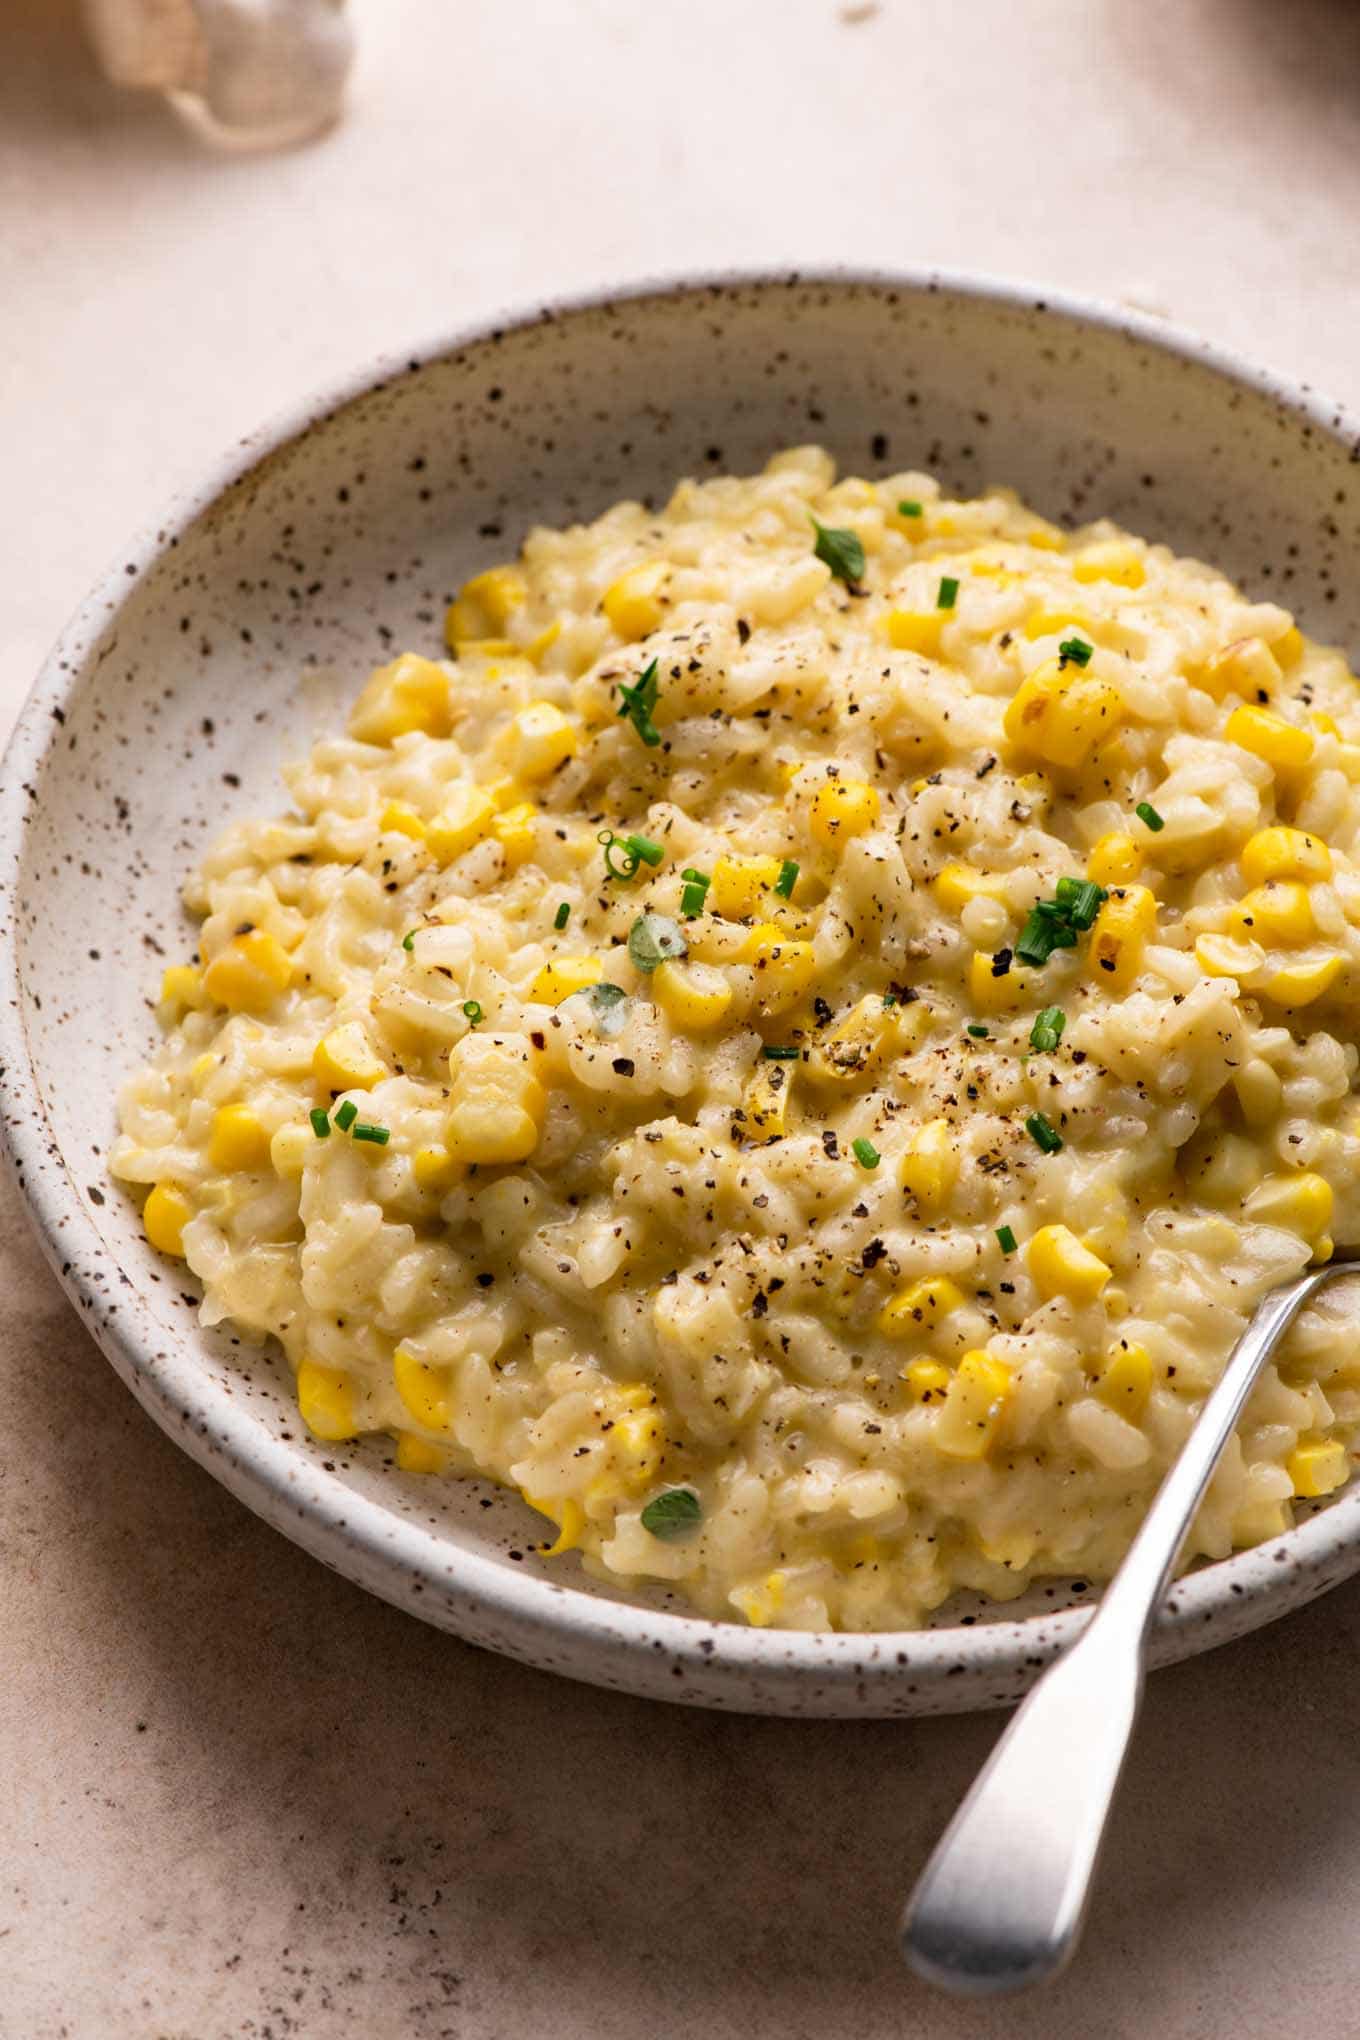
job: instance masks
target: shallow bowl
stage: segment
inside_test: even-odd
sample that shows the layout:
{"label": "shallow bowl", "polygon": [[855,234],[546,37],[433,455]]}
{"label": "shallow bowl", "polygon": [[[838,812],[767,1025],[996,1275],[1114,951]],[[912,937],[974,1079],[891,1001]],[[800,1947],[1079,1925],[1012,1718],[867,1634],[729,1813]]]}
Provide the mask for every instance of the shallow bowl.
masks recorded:
{"label": "shallow bowl", "polygon": [[[1106,515],[1226,568],[1256,596],[1285,601],[1314,635],[1356,644],[1360,589],[1339,570],[1360,539],[1356,434],[1332,404],[1148,321],[1011,287],[949,278],[832,275],[687,281],[535,311],[390,360],[246,441],[161,521],[132,542],[75,617],[35,686],[0,776],[0,1104],[9,1156],[58,1275],[120,1376],[167,1433],[261,1516],[342,1574],[470,1641],[585,1680],[691,1704],[791,1714],[865,1716],[960,1710],[1013,1701],[1082,1622],[1086,1582],[1054,1582],[1003,1609],[953,1602],[926,1632],[811,1635],[701,1621],[659,1592],[626,1599],[535,1552],[543,1523],[500,1489],[398,1474],[382,1444],[322,1446],[303,1434],[283,1361],[199,1328],[191,1281],[153,1254],[105,1169],[116,1086],[153,1042],[149,997],[162,963],[193,944],[177,886],[222,824],[279,803],[278,765],[338,717],[366,670],[397,647],[438,648],[443,605],[468,573],[515,550],[527,525],[589,517],[623,495],[664,500],[677,476],[758,468],[776,447],[817,438],[856,471],[924,466],[962,492],[1005,480],[1060,522]],[[1360,1565],[1360,1487],[1270,1542],[1179,1582],[1156,1630],[1154,1658],[1166,1662],[1233,1637],[1304,1602]]]}

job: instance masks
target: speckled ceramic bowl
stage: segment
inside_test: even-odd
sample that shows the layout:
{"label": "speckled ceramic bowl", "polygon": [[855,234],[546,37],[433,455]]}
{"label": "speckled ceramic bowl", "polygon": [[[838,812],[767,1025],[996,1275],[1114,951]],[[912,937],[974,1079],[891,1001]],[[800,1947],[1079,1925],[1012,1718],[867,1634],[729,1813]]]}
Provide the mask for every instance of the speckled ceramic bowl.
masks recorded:
{"label": "speckled ceramic bowl", "polygon": [[[160,1425],[253,1509],[339,1572],[463,1637],[572,1676],[689,1703],[794,1714],[884,1715],[972,1708],[1014,1700],[1081,1623],[1085,1582],[1053,1583],[1003,1611],[953,1606],[926,1633],[814,1635],[706,1623],[655,1593],[626,1601],[534,1552],[542,1522],[498,1490],[400,1475],[379,1443],[341,1451],[304,1435],[283,1364],[198,1327],[192,1282],[146,1247],[133,1209],[104,1171],[116,1086],[154,1036],[148,999],[162,962],[194,941],[178,900],[179,879],[223,822],[276,804],[278,764],[338,716],[366,670],[395,647],[437,648],[443,605],[465,575],[515,548],[527,523],[587,517],[625,494],[663,499],[677,475],[756,467],[778,446],[816,437],[857,470],[927,466],[960,491],[1005,479],[1058,520],[1107,513],[1177,548],[1214,558],[1260,597],[1279,596],[1322,638],[1360,644],[1360,583],[1340,571],[1360,537],[1356,434],[1330,405],[1148,322],[1003,287],[949,279],[833,276],[693,282],[531,313],[387,363],[246,442],[169,515],[133,542],[80,610],[41,676],[6,757],[0,799],[0,1087],[9,1154],[55,1269],[114,1366]],[[1154,1642],[1163,1662],[1240,1634],[1313,1596],[1360,1565],[1360,1487],[1276,1540],[1177,1585]]]}

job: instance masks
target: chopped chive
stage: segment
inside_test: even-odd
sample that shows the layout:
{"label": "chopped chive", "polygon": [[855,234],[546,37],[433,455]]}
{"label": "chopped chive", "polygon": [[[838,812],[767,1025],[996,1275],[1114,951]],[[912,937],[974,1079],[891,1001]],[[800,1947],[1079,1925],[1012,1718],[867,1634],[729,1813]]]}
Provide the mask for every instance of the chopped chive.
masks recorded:
{"label": "chopped chive", "polygon": [[471,1024],[475,1026],[483,1017],[483,1008],[478,1001],[469,999],[463,1003],[462,1011]]}
{"label": "chopped chive", "polygon": [[1038,967],[1046,964],[1057,942],[1053,925],[1035,909],[1029,916],[1015,945],[1014,955],[1020,962]]}
{"label": "chopped chive", "polygon": [[1065,1025],[1065,1014],[1062,1008],[1053,1006],[1042,1011],[1034,1021],[1029,1038],[1031,1047],[1040,1052],[1050,1052],[1058,1047]]}
{"label": "chopped chive", "polygon": [[975,1039],[981,1040],[990,1038],[988,1027],[979,1023],[970,1023],[966,1029],[968,1035]]}
{"label": "chopped chive", "polygon": [[1160,832],[1165,826],[1165,821],[1161,814],[1148,802],[1144,801],[1137,804],[1134,811],[1137,817],[1154,833]]}
{"label": "chopped chive", "polygon": [[401,946],[406,952],[413,952],[414,938],[417,931],[413,929],[404,936]]}
{"label": "chopped chive", "polygon": [[765,1044],[761,1050],[762,1058],[775,1061],[790,1061],[799,1059],[802,1051],[797,1045]]}
{"label": "chopped chive", "polygon": [[554,928],[559,931],[565,928],[568,922],[571,910],[569,902],[563,901],[558,905],[554,918]]}
{"label": "chopped chive", "polygon": [[911,499],[904,499],[898,503],[897,507],[899,515],[916,518],[923,515],[923,507],[921,502]]}
{"label": "chopped chive", "polygon": [[699,887],[703,892],[707,892],[712,882],[711,876],[705,874],[694,868],[687,867],[682,870],[682,879],[692,885]]}
{"label": "chopped chive", "polygon": [[885,1012],[895,1009],[898,1003],[896,996],[890,992],[882,996],[882,1010]]}
{"label": "chopped chive", "polygon": [[1004,1254],[1010,1254],[1016,1250],[1017,1242],[1015,1233],[1008,1224],[996,1229],[996,1237]]}
{"label": "chopped chive", "polygon": [[627,940],[628,955],[637,969],[650,976],[665,960],[684,958],[688,952],[688,943],[678,924],[668,916],[646,912],[632,925]]}
{"label": "chopped chive", "polygon": [[334,1113],[334,1124],[343,1132],[348,1132],[358,1116],[358,1108],[351,1100],[345,1100]]}
{"label": "chopped chive", "polygon": [[827,565],[833,576],[850,585],[860,581],[865,569],[865,554],[861,540],[855,532],[844,528],[824,527],[813,515],[811,519],[816,535],[813,554]]}
{"label": "chopped chive", "polygon": [[867,1138],[859,1137],[852,1142],[852,1151],[858,1163],[867,1170],[876,1169],[881,1159],[880,1153]]}
{"label": "chopped chive", "polygon": [[390,1128],[371,1123],[356,1121],[351,1130],[351,1136],[355,1141],[366,1142],[379,1145],[386,1145],[390,1139]]}
{"label": "chopped chive", "polygon": [[683,885],[680,904],[682,912],[686,918],[696,918],[704,913],[707,888],[707,884],[699,884],[689,880]]}
{"label": "chopped chive", "polygon": [[956,577],[945,576],[940,580],[937,598],[937,607],[942,610],[952,610],[955,606],[959,589],[959,581]]}
{"label": "chopped chive", "polygon": [[1061,1137],[1051,1123],[1042,1112],[1036,1112],[1028,1117],[1025,1122],[1026,1130],[1043,1153],[1052,1154],[1061,1150],[1064,1144]]}
{"label": "chopped chive", "polygon": [[673,1540],[688,1535],[702,1521],[702,1506],[698,1497],[690,1488],[673,1488],[663,1492],[645,1505],[640,1514],[641,1525],[652,1535],[663,1540]]}
{"label": "chopped chive", "polygon": [[1093,881],[1080,881],[1071,901],[1068,917],[1073,927],[1084,932],[1093,925],[1099,909],[1107,897],[1106,890]]}
{"label": "chopped chive", "polygon": [[662,863],[665,853],[664,846],[640,834],[631,834],[624,841],[624,849],[639,861],[655,867]]}
{"label": "chopped chive", "polygon": [[309,1116],[312,1129],[317,1138],[328,1138],[332,1129],[328,1113],[321,1107],[311,1109]]}
{"label": "chopped chive", "polygon": [[784,860],[773,888],[776,894],[787,899],[791,897],[800,869],[799,862],[792,860]]}
{"label": "chopped chive", "polygon": [[[606,877],[625,881],[629,880],[636,874],[640,860],[636,854],[629,851],[627,843],[618,838],[612,830],[606,829],[599,833],[597,839],[603,848]],[[615,862],[616,855],[619,861]]]}
{"label": "chopped chive", "polygon": [[1089,662],[1093,654],[1093,646],[1079,638],[1069,638],[1059,642],[1059,666],[1070,663],[1084,668]]}
{"label": "chopped chive", "polygon": [[621,704],[617,712],[620,717],[628,716],[645,746],[654,747],[661,743],[661,736],[651,718],[657,702],[658,692],[657,672],[659,663],[654,657],[635,685],[620,684],[618,688]]}

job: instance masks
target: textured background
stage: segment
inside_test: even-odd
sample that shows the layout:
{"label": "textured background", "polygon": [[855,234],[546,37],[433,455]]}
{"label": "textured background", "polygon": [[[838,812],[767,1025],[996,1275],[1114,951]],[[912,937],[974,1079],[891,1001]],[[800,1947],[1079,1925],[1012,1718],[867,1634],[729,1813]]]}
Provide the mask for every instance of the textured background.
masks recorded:
{"label": "textured background", "polygon": [[[1360,2031],[1360,1942],[1354,1933],[1360,1584],[1257,1637],[1155,1679],[1079,1967],[1040,2004],[976,2009],[934,2001],[899,1970],[890,1929],[902,1891],[997,1733],[996,1719],[844,1727],[701,1717],[575,1688],[471,1651],[362,1596],[255,1522],[152,1429],[84,1338],[4,1190],[0,1216],[0,2033],[8,2040],[333,2040],[637,2040],[897,2040],[1255,2040],[1286,2016],[1316,2040]],[[970,0],[885,0],[875,9],[823,0],[595,0],[353,0],[363,48],[349,121],[328,141],[287,157],[210,157],[157,105],[114,95],[91,73],[66,0],[5,0],[0,30],[0,736],[68,609],[145,512],[260,418],[388,345],[552,292],[689,265],[834,261],[958,265],[1137,302],[1359,402],[1360,24],[1346,0]]]}

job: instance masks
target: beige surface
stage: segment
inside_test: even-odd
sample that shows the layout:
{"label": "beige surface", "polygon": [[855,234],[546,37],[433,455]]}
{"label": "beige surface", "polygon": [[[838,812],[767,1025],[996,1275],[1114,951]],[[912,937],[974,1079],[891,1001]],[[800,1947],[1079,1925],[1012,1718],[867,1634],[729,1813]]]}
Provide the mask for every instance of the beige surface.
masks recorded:
{"label": "beige surface", "polygon": [[[1043,2037],[1047,2040],[1251,2040],[1284,2022],[1322,2040],[1360,2030],[1356,1681],[1360,1586],[1344,1589],[1271,1632],[1155,1680],[1081,1967],[1039,2007],[961,2010],[928,1998],[899,1973],[889,1931],[901,1891],[997,1731],[993,1720],[860,1727],[711,1719],[589,1693],[471,1652],[364,1598],[257,1524],[151,1428],[83,1337],[5,1193],[0,1194],[0,1436],[0,2033],[8,2040],[224,2040],[234,2035],[488,2040]],[[263,162],[206,158],[158,109],[115,101],[84,68],[62,0],[9,0],[0,19],[1,730],[71,603],[149,505],[257,418],[381,345],[535,293],[692,262],[831,259],[953,262],[1141,300],[1359,400],[1353,244],[1360,194],[1360,34],[1345,3],[1253,1],[891,0],[854,26],[832,0],[498,0],[357,0],[363,59],[350,123],[319,149]]]}

